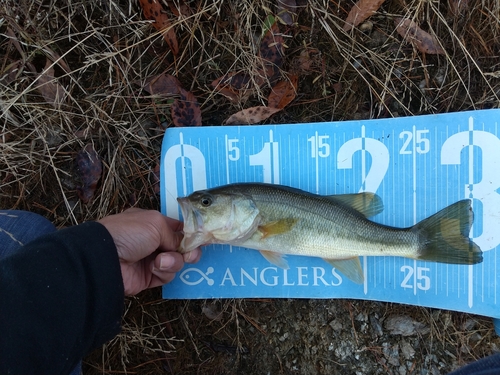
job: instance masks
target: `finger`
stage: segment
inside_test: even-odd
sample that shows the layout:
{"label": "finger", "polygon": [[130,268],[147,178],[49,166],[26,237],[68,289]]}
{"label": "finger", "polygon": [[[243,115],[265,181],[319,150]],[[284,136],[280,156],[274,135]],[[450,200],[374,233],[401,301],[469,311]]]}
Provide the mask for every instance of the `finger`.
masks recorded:
{"label": "finger", "polygon": [[146,211],[146,210],[135,207],[130,207],[132,208],[129,208],[123,211],[122,213],[126,213],[130,214],[131,213],[135,213],[141,211]]}
{"label": "finger", "polygon": [[184,262],[182,254],[174,252],[161,252],[155,258],[153,271],[155,275],[159,276],[162,273],[174,273],[179,271],[184,267]]}
{"label": "finger", "polygon": [[202,252],[200,248],[197,248],[187,253],[181,254],[183,255],[183,259],[185,263],[196,263],[200,260]]}
{"label": "finger", "polygon": [[158,212],[154,217],[156,229],[158,233],[159,237],[159,241],[158,248],[163,251],[176,251],[180,244],[183,236],[182,232],[178,231],[182,228],[182,223],[174,219],[165,216]]}
{"label": "finger", "polygon": [[167,224],[172,230],[177,231],[182,231],[183,227],[183,222],[180,221],[169,217],[165,216],[165,220]]}
{"label": "finger", "polygon": [[151,280],[149,287],[154,287],[166,284],[170,282],[175,278],[175,274],[183,268],[184,264],[183,257],[181,254],[173,252],[162,252],[164,253],[159,253],[155,259],[154,264],[152,271],[153,277]]}
{"label": "finger", "polygon": [[152,276],[150,283],[148,287],[148,288],[152,288],[164,285],[170,283],[175,277],[176,273],[162,273],[158,275],[155,272]]}

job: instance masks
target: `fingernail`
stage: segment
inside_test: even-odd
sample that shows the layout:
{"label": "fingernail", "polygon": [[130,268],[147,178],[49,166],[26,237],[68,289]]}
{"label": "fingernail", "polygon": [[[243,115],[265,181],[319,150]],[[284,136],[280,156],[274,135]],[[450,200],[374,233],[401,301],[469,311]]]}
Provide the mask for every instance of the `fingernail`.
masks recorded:
{"label": "fingernail", "polygon": [[175,261],[173,257],[164,255],[164,256],[161,257],[160,262],[160,270],[166,270],[172,267],[173,266]]}
{"label": "fingernail", "polygon": [[187,263],[194,261],[198,255],[197,249],[194,250],[189,252],[185,254],[184,255],[184,261]]}

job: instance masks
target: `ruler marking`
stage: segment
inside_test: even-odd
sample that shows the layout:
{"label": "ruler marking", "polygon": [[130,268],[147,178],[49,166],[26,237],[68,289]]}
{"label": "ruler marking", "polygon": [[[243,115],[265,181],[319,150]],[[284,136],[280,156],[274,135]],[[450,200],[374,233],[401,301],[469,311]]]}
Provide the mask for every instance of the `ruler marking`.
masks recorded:
{"label": "ruler marking", "polygon": [[184,147],[184,143],[183,132],[179,133],[181,152],[181,165],[182,181],[183,187],[182,185],[183,191],[183,196],[187,196],[187,182],[186,173],[185,162]]}
{"label": "ruler marking", "polygon": [[[469,187],[469,198],[473,199],[474,197],[473,193],[474,175],[474,138],[473,140],[474,132],[474,128],[473,119],[472,115],[469,119],[469,145],[468,149],[469,153],[469,174],[468,179]],[[468,305],[470,309],[473,305],[473,265],[469,265],[468,270]],[[470,233],[470,237],[474,238],[474,228],[472,225]],[[473,202],[474,205],[474,199]]]}
{"label": "ruler marking", "polygon": [[[417,183],[416,168],[417,170],[416,161],[417,163],[416,156],[416,127],[417,126],[413,125],[412,130],[412,184],[413,182],[412,191],[413,213],[413,225],[417,224],[417,202],[416,197]],[[414,295],[418,294],[417,293],[417,261],[413,259],[413,287]]]}
{"label": "ruler marking", "polygon": [[225,142],[226,158],[226,183],[228,184],[230,183],[230,179],[229,162],[229,158],[228,141],[228,137],[226,133],[225,137]]}
{"label": "ruler marking", "polygon": [[[361,137],[362,141],[361,154],[361,169],[362,167],[361,176],[361,180],[362,184],[359,192],[364,192],[366,187],[366,161],[365,132],[365,128],[364,124],[361,128]],[[367,264],[367,257],[363,255],[363,269],[364,281],[363,285],[364,289],[365,296],[368,292],[368,287]]]}

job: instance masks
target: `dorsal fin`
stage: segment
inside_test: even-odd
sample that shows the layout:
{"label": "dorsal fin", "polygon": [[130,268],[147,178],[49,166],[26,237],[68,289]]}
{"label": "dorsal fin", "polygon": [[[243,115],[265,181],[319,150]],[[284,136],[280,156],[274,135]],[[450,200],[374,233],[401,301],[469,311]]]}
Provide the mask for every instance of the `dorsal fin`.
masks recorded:
{"label": "dorsal fin", "polygon": [[361,193],[349,194],[335,195],[325,196],[326,198],[331,200],[334,202],[339,202],[359,212],[366,217],[371,217],[376,215],[383,211],[383,202],[380,196],[376,194],[369,192],[363,192]]}

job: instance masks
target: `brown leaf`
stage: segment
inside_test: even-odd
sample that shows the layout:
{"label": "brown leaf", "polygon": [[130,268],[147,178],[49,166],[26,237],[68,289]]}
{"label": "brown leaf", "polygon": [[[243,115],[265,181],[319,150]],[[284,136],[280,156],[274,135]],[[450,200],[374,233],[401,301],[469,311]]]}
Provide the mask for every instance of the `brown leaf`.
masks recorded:
{"label": "brown leaf", "polygon": [[22,65],[20,60],[12,63],[7,66],[5,66],[3,71],[0,70],[0,83],[4,85],[8,85],[13,82],[17,80],[19,76],[22,71]]}
{"label": "brown leaf", "polygon": [[190,7],[186,4],[184,0],[169,0],[167,2],[170,9],[173,14],[178,17],[181,15],[185,17],[188,17],[192,15],[192,11]]}
{"label": "brown leaf", "polygon": [[64,71],[66,73],[71,75],[72,71],[68,65],[62,57],[56,52],[45,46],[44,51],[49,59],[53,62],[58,64]]}
{"label": "brown leaf", "polygon": [[54,76],[54,67],[52,62],[47,58],[45,67],[43,71],[41,72],[37,81],[37,89],[42,95],[46,101],[56,108],[59,108],[64,101],[65,97],[65,93],[64,89],[57,81]]}
{"label": "brown leaf", "polygon": [[162,95],[166,96],[179,94],[181,88],[181,84],[177,78],[171,75],[167,74],[163,74],[151,77],[146,79],[143,89],[152,95]]}
{"label": "brown leaf", "polygon": [[262,60],[265,77],[272,81],[279,77],[279,71],[283,64],[284,52],[284,40],[282,34],[280,34],[278,24],[275,22],[272,26],[266,33],[262,39],[259,51],[259,55]]}
{"label": "brown leaf", "polygon": [[212,87],[218,90],[218,92],[224,95],[234,102],[239,102],[249,97],[252,92],[250,76],[249,74],[242,72],[231,72],[215,80],[211,83]]}
{"label": "brown leaf", "polygon": [[302,70],[307,72],[307,71],[311,70],[312,65],[312,61],[311,57],[307,48],[305,48],[305,49],[301,51],[300,56],[296,59],[298,67]]}
{"label": "brown leaf", "polygon": [[466,10],[469,6],[469,0],[450,0],[448,1],[449,5],[449,9],[451,13],[454,17],[459,15]]}
{"label": "brown leaf", "polygon": [[289,26],[293,25],[297,16],[297,5],[295,0],[277,0],[278,3],[277,8],[277,15],[282,22]]}
{"label": "brown leaf", "polygon": [[102,173],[102,164],[100,159],[92,144],[88,144],[76,155],[76,173],[81,185],[76,188],[78,196],[84,204],[88,203],[93,197]]}
{"label": "brown leaf", "polygon": [[173,54],[177,55],[179,51],[178,42],[173,28],[168,17],[159,1],[161,0],[140,0],[140,4],[143,10],[146,19],[150,20],[154,20],[153,26],[159,31],[163,32],[163,36],[165,40],[169,46]]}
{"label": "brown leaf", "polygon": [[371,16],[377,11],[384,1],[385,0],[358,0],[358,2],[353,6],[346,19],[343,28],[344,31],[349,31],[358,25]]}
{"label": "brown leaf", "polygon": [[171,107],[171,112],[173,124],[177,127],[200,126],[202,125],[201,118],[201,110],[199,105],[195,97],[192,93],[181,88],[180,91],[180,99],[176,99],[173,103]]}
{"label": "brown leaf", "polygon": [[263,106],[258,106],[244,109],[232,115],[226,120],[225,125],[238,125],[255,124],[265,120],[275,113],[276,113],[282,110],[279,108],[274,108]]}
{"label": "brown leaf", "polygon": [[298,82],[298,75],[289,75],[288,80],[280,81],[273,87],[268,99],[268,105],[269,107],[282,109],[288,105],[296,97]]}
{"label": "brown leaf", "polygon": [[445,52],[439,44],[437,38],[422,30],[416,23],[409,19],[396,18],[394,21],[396,28],[397,32],[408,42],[414,45],[420,52],[428,54],[445,54]]}
{"label": "brown leaf", "polygon": [[19,41],[15,34],[11,28],[7,27],[6,32],[7,37],[9,38],[11,43],[12,43],[19,53],[23,59],[24,60],[26,59],[25,54],[23,50],[20,45]]}

